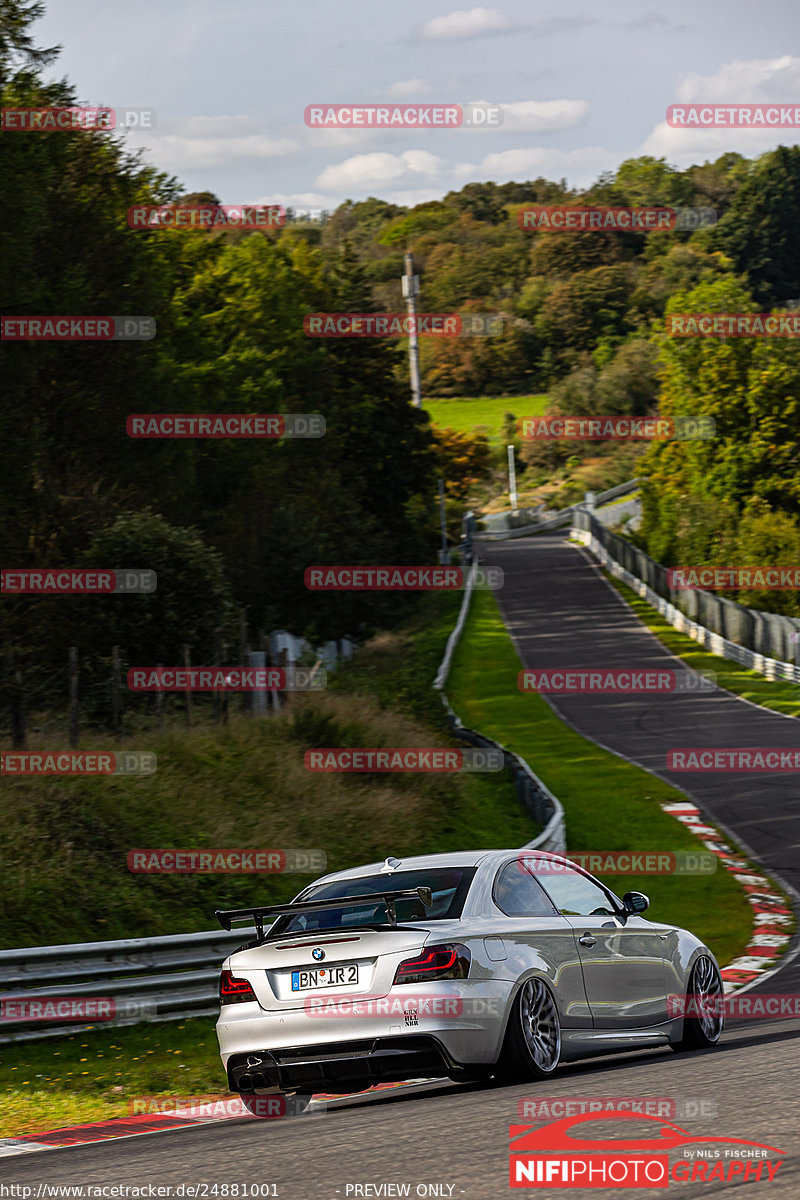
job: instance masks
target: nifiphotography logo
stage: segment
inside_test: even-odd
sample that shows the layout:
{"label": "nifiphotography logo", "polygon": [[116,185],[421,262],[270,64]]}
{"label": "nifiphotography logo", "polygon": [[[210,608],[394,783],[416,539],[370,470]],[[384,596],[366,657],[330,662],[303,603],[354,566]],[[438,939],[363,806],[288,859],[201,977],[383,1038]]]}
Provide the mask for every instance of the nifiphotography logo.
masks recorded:
{"label": "nifiphotography logo", "polygon": [[[635,1112],[615,1110],[562,1118],[543,1127],[510,1125],[510,1187],[567,1188],[609,1188],[618,1187],[667,1188],[671,1182],[733,1183],[774,1181],[782,1164],[786,1152],[769,1145],[743,1139],[704,1134],[694,1136],[677,1124]],[[622,1121],[636,1122],[636,1136],[610,1139],[583,1137],[572,1131],[575,1127],[597,1122]],[[674,1155],[670,1164],[670,1152],[679,1152]]]}

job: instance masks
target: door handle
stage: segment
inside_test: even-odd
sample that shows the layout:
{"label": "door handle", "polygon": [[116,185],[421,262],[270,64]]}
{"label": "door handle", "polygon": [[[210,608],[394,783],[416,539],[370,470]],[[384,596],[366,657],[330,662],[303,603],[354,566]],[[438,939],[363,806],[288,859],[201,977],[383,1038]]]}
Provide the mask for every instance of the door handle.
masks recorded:
{"label": "door handle", "polygon": [[589,933],[584,933],[578,940],[580,944],[589,947],[594,946],[596,942],[596,938]]}

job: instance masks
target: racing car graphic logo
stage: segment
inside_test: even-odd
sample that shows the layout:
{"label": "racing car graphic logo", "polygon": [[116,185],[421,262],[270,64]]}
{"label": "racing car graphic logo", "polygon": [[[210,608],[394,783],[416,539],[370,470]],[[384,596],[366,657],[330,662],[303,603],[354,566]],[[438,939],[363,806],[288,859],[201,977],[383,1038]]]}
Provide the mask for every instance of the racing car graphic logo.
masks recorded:
{"label": "racing car graphic logo", "polygon": [[[693,1135],[675,1123],[633,1112],[613,1110],[564,1118],[542,1127],[510,1125],[510,1186],[583,1187],[609,1188],[615,1186],[668,1187],[670,1181],[731,1182],[773,1180],[782,1163],[767,1161],[768,1152],[783,1157],[785,1152],[773,1146],[744,1139],[711,1135]],[[636,1137],[619,1139],[585,1138],[571,1135],[572,1129],[585,1123],[607,1120],[649,1122]],[[669,1164],[668,1152],[684,1145],[719,1146],[696,1160],[685,1157]]]}

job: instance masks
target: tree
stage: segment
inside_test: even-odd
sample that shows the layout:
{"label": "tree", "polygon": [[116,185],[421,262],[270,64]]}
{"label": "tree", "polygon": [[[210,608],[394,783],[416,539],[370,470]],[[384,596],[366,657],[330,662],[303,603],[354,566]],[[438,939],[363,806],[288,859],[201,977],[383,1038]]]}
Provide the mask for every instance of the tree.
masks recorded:
{"label": "tree", "polygon": [[625,198],[624,203],[633,206],[656,206],[679,207],[691,204],[694,198],[694,189],[690,178],[667,163],[664,158],[656,159],[650,155],[626,160],[620,165],[615,174],[613,185]]}
{"label": "tree", "polygon": [[36,73],[53,62],[60,52],[61,46],[46,48],[36,47],[28,28],[45,14],[45,6],[43,2],[26,3],[22,0],[0,0],[0,87],[5,88],[11,83],[28,84]]}
{"label": "tree", "polygon": [[[737,531],[745,529],[743,516],[757,501],[760,514],[770,510],[795,520],[800,514],[798,415],[800,411],[800,364],[791,344],[776,338],[670,338],[662,333],[656,336],[662,369],[661,414],[676,417],[713,417],[717,434],[710,439],[654,444],[643,461],[643,474],[649,475],[640,534],[648,552],[661,561],[721,561],[716,551],[721,545],[736,546]],[[725,275],[671,298],[667,312],[752,312],[755,306],[751,295],[737,278]]]}
{"label": "tree", "polygon": [[491,455],[488,437],[481,433],[469,433],[449,428],[435,430],[436,457],[443,476],[448,497],[463,503],[467,498],[471,489],[479,482],[488,476],[491,466]]}
{"label": "tree", "polygon": [[[542,340],[561,350],[589,350],[601,336],[625,334],[629,327],[628,308],[632,279],[628,270],[621,266],[609,266],[583,272],[557,285],[546,298],[535,321],[535,331]],[[569,356],[562,353],[562,361],[568,361]]]}
{"label": "tree", "polygon": [[754,162],[724,215],[713,232],[711,244],[731,257],[737,270],[745,272],[758,305],[768,308],[799,297],[798,267],[800,263],[800,146],[780,146]]}
{"label": "tree", "polygon": [[93,538],[80,564],[88,568],[142,568],[156,571],[157,587],[154,593],[87,598],[81,601],[86,618],[80,642],[89,653],[117,644],[125,649],[129,663],[142,666],[178,664],[183,643],[190,645],[195,664],[210,662],[214,656],[217,631],[233,645],[238,634],[238,615],[221,555],[206,544],[196,529],[172,526],[159,514],[146,510],[124,515]]}
{"label": "tree", "polygon": [[708,162],[689,168],[688,175],[695,189],[695,203],[701,206],[710,205],[717,213],[718,219],[722,216],[729,206],[741,182],[746,176],[749,164],[743,156],[735,152],[727,152],[712,163]]}
{"label": "tree", "polygon": [[[128,452],[124,421],[141,396],[160,389],[159,344],[165,332],[161,315],[171,287],[174,263],[167,254],[154,254],[148,235],[128,230],[124,212],[138,200],[169,199],[175,183],[143,166],[126,152],[118,135],[94,129],[2,137],[1,197],[7,217],[0,230],[0,284],[7,313],[15,315],[156,315],[159,335],[155,342],[4,342],[3,351],[7,399],[0,413],[0,436],[4,449],[4,469],[0,483],[0,511],[7,536],[7,554],[21,562],[67,561],[98,527],[111,519],[130,495],[121,481]],[[57,50],[35,50],[27,27],[43,9],[6,0],[0,6],[1,106],[74,105],[75,93],[66,82],[44,85],[36,72],[55,57]]]}
{"label": "tree", "polygon": [[654,411],[659,393],[658,370],[658,349],[652,342],[641,338],[634,338],[611,351],[611,356],[599,369],[596,362],[584,355],[579,365],[553,387],[551,391],[549,411],[569,416],[624,415],[643,416]]}

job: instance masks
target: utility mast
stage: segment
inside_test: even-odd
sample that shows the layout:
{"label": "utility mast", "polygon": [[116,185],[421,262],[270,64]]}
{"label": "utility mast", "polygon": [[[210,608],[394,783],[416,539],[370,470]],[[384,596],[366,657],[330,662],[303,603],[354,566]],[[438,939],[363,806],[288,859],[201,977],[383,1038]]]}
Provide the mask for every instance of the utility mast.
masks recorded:
{"label": "utility mast", "polygon": [[412,319],[412,327],[409,339],[409,360],[412,396],[412,406],[419,408],[421,404],[421,392],[418,338],[416,328],[416,299],[420,291],[420,285],[419,276],[414,274],[413,254],[405,253],[405,273],[402,278],[402,290],[406,303],[408,316]]}

